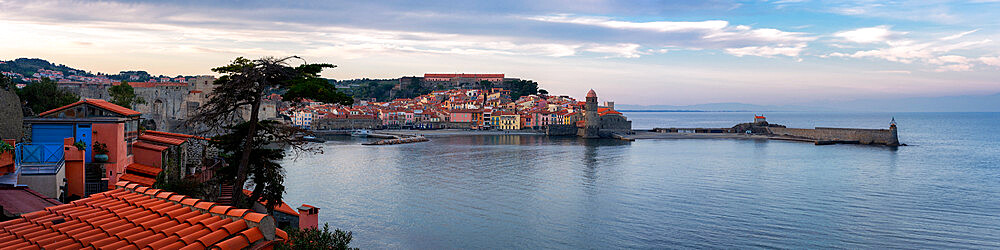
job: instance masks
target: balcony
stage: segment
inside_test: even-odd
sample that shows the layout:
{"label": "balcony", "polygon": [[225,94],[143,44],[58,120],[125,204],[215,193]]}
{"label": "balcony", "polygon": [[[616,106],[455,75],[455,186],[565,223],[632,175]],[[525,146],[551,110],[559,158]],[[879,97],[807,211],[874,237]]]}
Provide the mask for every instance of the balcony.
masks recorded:
{"label": "balcony", "polygon": [[60,144],[40,144],[20,143],[15,146],[15,166],[20,175],[33,175],[56,174],[64,165],[64,145]]}

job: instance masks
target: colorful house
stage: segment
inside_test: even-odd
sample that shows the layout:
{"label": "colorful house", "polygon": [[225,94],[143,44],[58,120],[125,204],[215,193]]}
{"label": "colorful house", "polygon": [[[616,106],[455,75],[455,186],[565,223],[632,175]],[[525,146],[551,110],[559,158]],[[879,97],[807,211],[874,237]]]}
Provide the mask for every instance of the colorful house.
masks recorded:
{"label": "colorful house", "polygon": [[[114,183],[127,165],[132,163],[133,151],[132,143],[138,139],[139,112],[116,105],[101,99],[86,99],[61,107],[40,113],[37,117],[25,118],[24,123],[31,128],[28,137],[31,141],[27,143],[21,143],[15,148],[21,167],[19,183],[28,185],[40,193],[58,198],[62,192],[57,188],[63,184],[61,179],[66,178],[69,187],[83,186],[86,190],[69,192],[66,197],[74,195],[81,197],[106,190],[110,183]],[[105,162],[96,162],[93,158],[93,147],[96,142],[107,145],[109,159]],[[82,156],[82,169],[72,169],[68,174],[64,168],[71,157],[67,157],[66,152],[78,153]],[[71,146],[78,143],[83,145],[83,150],[76,152],[76,148]],[[82,171],[77,177],[77,170]]]}
{"label": "colorful house", "polygon": [[[113,188],[110,184],[125,180],[152,187],[160,173],[166,171],[173,180],[186,175],[185,169],[189,168],[186,149],[189,140],[203,138],[186,135],[153,131],[148,131],[140,135],[138,128],[140,113],[99,99],[87,99],[42,113],[37,117],[23,119],[25,123],[31,129],[28,135],[30,142],[17,144],[15,148],[16,168],[19,174],[15,177],[18,185],[25,185],[49,197],[71,200],[84,197]],[[108,160],[95,159],[93,149],[98,142],[107,146]]]}

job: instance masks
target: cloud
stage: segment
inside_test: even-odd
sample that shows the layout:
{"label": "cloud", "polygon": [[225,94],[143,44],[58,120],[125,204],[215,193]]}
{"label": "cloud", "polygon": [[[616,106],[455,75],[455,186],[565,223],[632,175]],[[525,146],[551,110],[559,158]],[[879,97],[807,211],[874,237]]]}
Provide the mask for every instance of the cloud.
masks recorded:
{"label": "cloud", "polygon": [[560,16],[543,16],[525,17],[525,19],[545,22],[562,23],[597,26],[615,29],[621,29],[642,30],[660,32],[706,31],[721,30],[729,25],[728,21],[717,20],[713,20],[694,22],[655,21],[653,22],[632,22],[612,20],[608,18],[598,17],[573,17],[562,15]]}
{"label": "cloud", "polygon": [[854,29],[856,30],[843,31],[835,33],[834,36],[840,37],[852,42],[859,43],[876,43],[885,42],[896,38],[907,33],[903,32],[897,32],[891,31],[889,26],[882,25],[882,26]]}
{"label": "cloud", "polygon": [[[835,33],[834,35],[859,44],[869,44],[880,47],[869,49],[864,49],[852,52],[834,52],[821,55],[821,57],[866,58],[876,58],[888,61],[908,64],[917,63],[922,63],[934,66],[936,72],[953,71],[971,71],[976,63],[982,62],[982,60],[976,61],[962,55],[952,54],[958,51],[968,52],[973,49],[993,43],[991,39],[986,39],[975,41],[954,41],[979,30],[973,30],[938,39],[920,41],[902,38],[909,32],[899,32],[893,31],[887,26],[878,26],[867,28],[863,28]],[[831,47],[844,48],[850,48],[833,43]]]}
{"label": "cloud", "polygon": [[694,21],[664,21],[636,22],[616,20],[605,17],[581,17],[566,15],[556,15],[552,16],[530,16],[523,19],[548,23],[569,24],[591,27],[598,27],[613,30],[647,32],[646,36],[631,33],[628,35],[652,38],[649,42],[645,42],[644,46],[662,45],[683,47],[689,49],[718,49],[737,56],[745,56],[749,55],[770,57],[778,55],[787,56],[798,56],[806,46],[817,38],[801,32],[789,32],[771,28],[755,28],[745,25],[730,25],[728,21],[718,20]]}
{"label": "cloud", "polygon": [[865,71],[868,73],[875,73],[894,74],[912,74],[912,72],[907,70],[879,70],[875,71]]}
{"label": "cloud", "polygon": [[584,51],[600,53],[610,54],[613,55],[608,57],[638,58],[643,53],[639,51],[640,45],[636,44],[619,44],[610,46],[603,45],[599,45],[588,47],[583,49]]}
{"label": "cloud", "polygon": [[988,65],[992,66],[996,66],[1000,67],[1000,56],[996,56],[998,57],[982,57],[978,58],[982,63]]}
{"label": "cloud", "polygon": [[953,64],[949,65],[945,65],[937,68],[935,71],[940,72],[946,72],[951,71],[958,72],[971,71],[972,69],[972,65],[968,64]]}
{"label": "cloud", "polygon": [[942,40],[946,41],[950,40],[954,40],[962,37],[975,32],[979,31],[981,29],[974,29],[976,30],[972,30],[964,32],[963,32],[953,35],[941,38],[939,39]]}
{"label": "cloud", "polygon": [[791,57],[797,57],[805,47],[804,43],[796,46],[783,47],[757,46],[725,49],[726,53],[739,57],[748,56],[772,57],[777,55],[781,55]]}

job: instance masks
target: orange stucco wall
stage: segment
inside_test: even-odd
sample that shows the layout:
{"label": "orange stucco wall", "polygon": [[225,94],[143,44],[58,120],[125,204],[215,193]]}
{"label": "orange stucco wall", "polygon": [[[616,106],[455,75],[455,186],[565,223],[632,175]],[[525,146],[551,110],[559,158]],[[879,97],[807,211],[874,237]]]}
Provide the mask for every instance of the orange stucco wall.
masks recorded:
{"label": "orange stucco wall", "polygon": [[[84,150],[80,150],[73,146],[73,138],[66,138],[64,141],[65,177],[67,180],[66,198],[75,195],[81,198],[85,197],[85,165],[84,160],[87,152]],[[61,183],[62,180],[55,180]]]}
{"label": "orange stucco wall", "polygon": [[95,141],[107,144],[109,153],[109,158],[108,163],[104,165],[108,180],[109,188],[113,188],[114,183],[116,183],[118,178],[123,175],[127,166],[132,163],[132,157],[128,155],[127,144],[125,140],[125,127],[124,123],[95,123],[93,126],[93,135],[92,137]]}
{"label": "orange stucco wall", "polygon": [[158,167],[162,167],[162,155],[160,151],[158,151],[137,147],[133,147],[134,157],[134,162],[137,163],[152,166]]}

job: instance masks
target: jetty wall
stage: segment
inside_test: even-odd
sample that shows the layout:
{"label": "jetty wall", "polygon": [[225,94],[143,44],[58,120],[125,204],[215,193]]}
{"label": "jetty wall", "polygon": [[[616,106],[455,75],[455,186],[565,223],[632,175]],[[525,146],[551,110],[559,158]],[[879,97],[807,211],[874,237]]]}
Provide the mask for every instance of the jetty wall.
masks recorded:
{"label": "jetty wall", "polygon": [[546,126],[546,135],[553,136],[565,136],[576,135],[578,131],[576,126],[572,125],[556,124],[551,124]]}
{"label": "jetty wall", "polygon": [[776,127],[767,127],[771,134],[798,137],[820,141],[825,141],[841,143],[849,143],[872,144],[896,146],[900,144],[896,131],[888,129],[867,129],[845,128],[837,128],[817,127],[814,129],[788,128]]}

